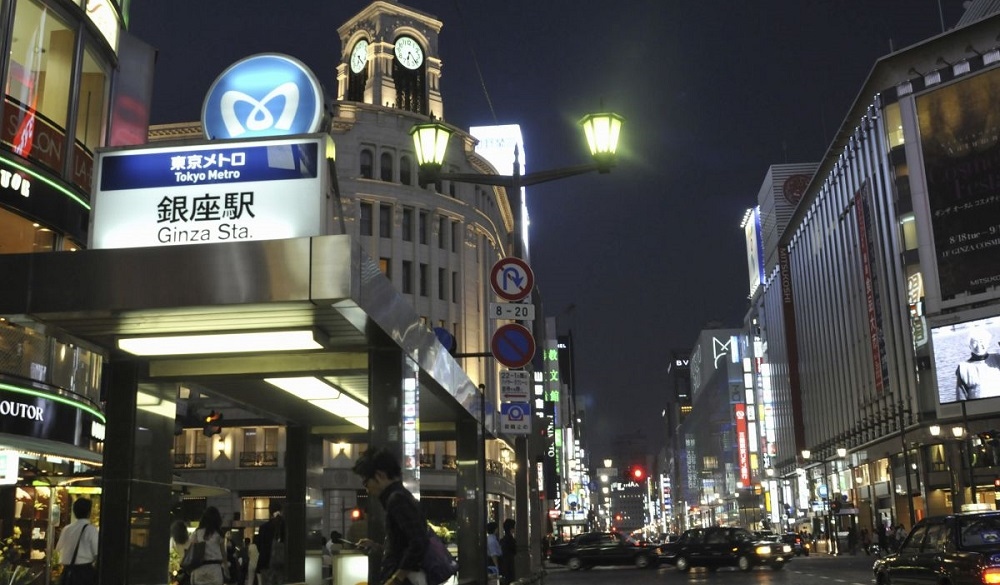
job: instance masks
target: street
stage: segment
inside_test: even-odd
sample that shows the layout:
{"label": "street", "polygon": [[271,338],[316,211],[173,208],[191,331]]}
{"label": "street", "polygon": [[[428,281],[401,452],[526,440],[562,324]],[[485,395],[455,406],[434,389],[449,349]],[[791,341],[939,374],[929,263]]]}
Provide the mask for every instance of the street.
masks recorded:
{"label": "street", "polygon": [[545,579],[545,585],[580,584],[645,584],[678,583],[775,584],[797,585],[807,583],[814,585],[868,585],[873,583],[871,568],[874,558],[865,555],[838,557],[813,555],[809,557],[797,557],[779,572],[766,568],[758,568],[746,573],[730,568],[723,568],[714,573],[701,569],[695,569],[688,573],[680,573],[670,565],[663,565],[653,570],[642,570],[631,567],[598,567],[584,571],[570,571],[560,566],[550,565],[546,568],[549,572]]}

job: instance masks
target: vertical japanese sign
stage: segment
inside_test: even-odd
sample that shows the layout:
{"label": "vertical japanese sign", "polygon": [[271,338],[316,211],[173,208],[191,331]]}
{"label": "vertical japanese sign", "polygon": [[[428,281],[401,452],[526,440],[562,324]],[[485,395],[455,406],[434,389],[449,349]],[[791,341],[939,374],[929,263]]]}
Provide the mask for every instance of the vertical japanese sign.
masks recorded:
{"label": "vertical japanese sign", "polygon": [[751,483],[747,424],[746,415],[746,404],[735,404],[734,410],[736,433],[736,439],[738,454],[739,478],[739,482],[742,487],[749,487]]}

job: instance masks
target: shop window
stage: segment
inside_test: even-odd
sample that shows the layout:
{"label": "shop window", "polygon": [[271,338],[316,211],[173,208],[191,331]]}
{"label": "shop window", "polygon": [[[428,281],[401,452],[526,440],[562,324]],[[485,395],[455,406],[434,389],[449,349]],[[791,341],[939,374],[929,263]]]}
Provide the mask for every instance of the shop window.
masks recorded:
{"label": "shop window", "polygon": [[382,181],[390,182],[393,181],[393,155],[387,152],[383,152],[380,157],[380,177]]}
{"label": "shop window", "polygon": [[56,250],[57,234],[51,230],[10,211],[0,208],[0,254],[19,253],[47,252]]}
{"label": "shop window", "polygon": [[17,3],[14,19],[14,34],[9,48],[10,64],[4,86],[6,106],[2,135],[3,141],[25,157],[35,160],[56,171],[61,171],[63,148],[66,136],[66,121],[68,116],[70,83],[74,60],[75,32],[40,3],[28,0]]}
{"label": "shop window", "polygon": [[104,132],[106,125],[109,77],[99,61],[94,57],[92,48],[88,46],[84,52],[80,92],[77,102],[77,111],[78,115],[75,134],[76,142],[73,157],[73,183],[90,192],[94,150],[104,144]]}
{"label": "shop window", "polygon": [[373,163],[373,154],[371,150],[367,149],[363,149],[360,154],[360,173],[362,178],[370,179],[374,178]]}

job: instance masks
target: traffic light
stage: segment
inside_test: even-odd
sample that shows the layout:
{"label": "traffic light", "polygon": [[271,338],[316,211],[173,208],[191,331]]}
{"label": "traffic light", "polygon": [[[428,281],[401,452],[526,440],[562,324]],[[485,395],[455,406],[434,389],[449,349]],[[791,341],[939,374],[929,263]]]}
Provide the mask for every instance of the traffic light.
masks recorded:
{"label": "traffic light", "polygon": [[830,503],[830,509],[833,514],[838,514],[841,509],[841,500],[838,498],[833,498]]}
{"label": "traffic light", "polygon": [[222,430],[222,424],[223,414],[220,412],[212,411],[204,417],[203,433],[206,437],[210,437],[214,435],[221,434]]}
{"label": "traffic light", "polygon": [[630,479],[638,483],[644,481],[646,477],[646,472],[642,467],[638,466],[632,466],[630,473]]}

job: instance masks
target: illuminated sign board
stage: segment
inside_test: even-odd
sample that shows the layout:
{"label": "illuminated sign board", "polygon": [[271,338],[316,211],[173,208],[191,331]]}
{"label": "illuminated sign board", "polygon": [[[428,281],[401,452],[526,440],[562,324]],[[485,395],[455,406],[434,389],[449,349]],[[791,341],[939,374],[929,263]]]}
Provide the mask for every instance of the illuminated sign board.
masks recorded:
{"label": "illuminated sign board", "polygon": [[[522,135],[519,125],[509,125],[479,126],[470,127],[469,132],[478,141],[475,147],[475,152],[491,164],[500,174],[507,175],[512,173],[515,156],[515,152],[519,153],[517,159],[521,166],[520,171],[522,175],[526,173],[527,167]],[[525,189],[521,188],[521,211],[522,233],[524,237],[523,243],[525,251],[529,251],[528,238],[528,229],[529,219]]]}
{"label": "illuminated sign board", "polygon": [[321,129],[324,112],[324,98],[322,88],[314,74],[301,62],[286,55],[269,53],[250,56],[231,65],[213,82],[203,104],[202,121],[206,139],[225,139],[284,136],[317,132]]}
{"label": "illuminated sign board", "polygon": [[748,269],[750,294],[753,295],[764,279],[763,245],[761,235],[760,210],[759,206],[748,211],[744,226],[747,254],[747,265]]}
{"label": "illuminated sign board", "polygon": [[944,404],[973,399],[1000,397],[1000,353],[997,349],[997,344],[1000,339],[1000,317],[994,316],[964,322],[932,327],[931,333],[939,403]]}
{"label": "illuminated sign board", "polygon": [[739,476],[739,483],[741,487],[748,487],[751,481],[750,474],[750,467],[748,441],[748,430],[746,416],[746,404],[737,404],[733,406],[736,425],[736,434],[738,454]]}
{"label": "illuminated sign board", "polygon": [[91,437],[90,430],[94,421],[104,424],[104,416],[94,408],[84,404],[34,389],[4,383],[0,383],[0,434],[43,439],[85,448],[89,448]]}
{"label": "illuminated sign board", "polygon": [[98,175],[93,205],[90,248],[99,249],[278,239],[324,235],[328,233],[329,212],[326,194],[329,183],[328,153],[332,153],[332,141],[328,135],[311,135],[279,140],[229,142],[206,142],[191,146],[147,147],[102,152],[98,156]]}

